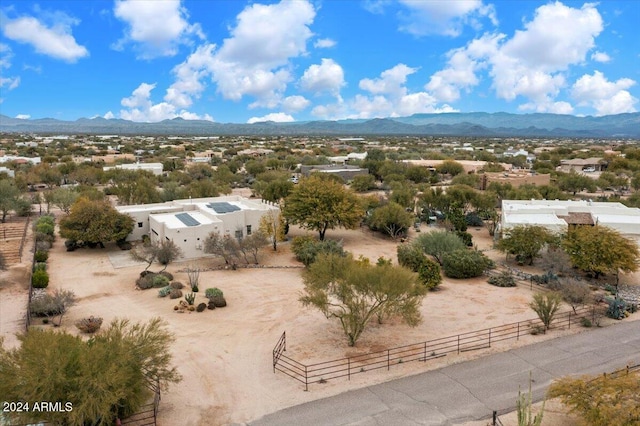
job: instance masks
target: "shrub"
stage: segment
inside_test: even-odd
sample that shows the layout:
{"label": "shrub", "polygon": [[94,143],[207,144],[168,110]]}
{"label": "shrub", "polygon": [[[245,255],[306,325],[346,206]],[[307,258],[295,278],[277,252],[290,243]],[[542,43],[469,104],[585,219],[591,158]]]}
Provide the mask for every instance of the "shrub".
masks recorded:
{"label": "shrub", "polygon": [[48,273],[44,270],[38,270],[33,273],[32,278],[32,286],[35,288],[45,288],[48,286],[49,282],[49,277]]}
{"label": "shrub", "polygon": [[36,226],[36,232],[51,236],[55,235],[54,234],[54,226],[55,225],[44,222],[38,222]]}
{"label": "shrub", "polygon": [[582,318],[581,318],[580,322],[583,327],[589,328],[593,326],[592,322],[589,318],[585,317],[584,317]]}
{"label": "shrub", "polygon": [[53,243],[54,240],[55,242],[55,236],[40,232],[36,232],[35,234],[35,238],[36,242],[44,242]]}
{"label": "shrub", "polygon": [[340,255],[344,255],[344,251],[341,241],[329,240],[318,241],[312,236],[306,235],[302,236],[294,237],[291,246],[292,250],[295,255],[297,260],[308,266],[314,262],[319,253],[329,254],[331,253]]}
{"label": "shrub", "polygon": [[515,287],[516,283],[512,273],[508,271],[503,271],[498,275],[492,276],[487,280],[489,284],[500,287]]}
{"label": "shrub", "polygon": [[48,241],[36,241],[36,251],[49,251],[52,246],[52,242]]}
{"label": "shrub", "polygon": [[469,233],[465,231],[459,231],[455,233],[462,241],[465,245],[467,247],[471,247],[473,246],[472,235]]}
{"label": "shrub", "polygon": [[209,299],[211,299],[214,297],[219,296],[223,296],[223,291],[218,288],[207,288],[205,292],[205,296]]}
{"label": "shrub", "polygon": [[169,285],[170,281],[166,276],[158,274],[156,274],[152,279],[152,283],[154,288],[160,288],[165,287]]}
{"label": "shrub", "polygon": [[545,274],[541,275],[532,275],[531,278],[534,283],[541,285],[546,285],[554,282],[558,280],[558,276],[552,272],[548,270]]}
{"label": "shrub", "polygon": [[103,322],[103,318],[90,316],[89,318],[85,318],[80,320],[75,323],[75,326],[81,331],[85,333],[93,333],[99,330]]}
{"label": "shrub", "polygon": [[38,262],[46,262],[48,258],[48,253],[49,252],[40,250],[41,251],[36,251],[34,258],[35,261]]}
{"label": "shrub", "polygon": [[195,301],[196,296],[194,292],[187,294],[184,296],[185,300],[188,304],[189,305],[193,305]]}
{"label": "shrub", "polygon": [[207,308],[207,304],[205,303],[201,303],[197,306],[196,311],[198,312],[202,312]]}
{"label": "shrub", "polygon": [[481,252],[473,250],[462,249],[447,253],[443,257],[443,268],[444,272],[447,277],[460,279],[465,278],[469,278],[481,276],[485,270],[490,269],[494,267],[494,263]]}
{"label": "shrub", "polygon": [[184,288],[184,284],[180,282],[176,281],[174,281],[170,284],[173,289],[180,289]]}
{"label": "shrub", "polygon": [[605,298],[606,302],[608,303],[608,307],[606,311],[606,316],[613,319],[620,320],[624,318],[626,309],[626,303],[623,299],[619,298]]}
{"label": "shrub", "polygon": [[160,275],[165,277],[170,281],[172,281],[174,279],[173,275],[169,272],[165,270],[158,273]]}
{"label": "shrub", "polygon": [[158,296],[161,297],[165,297],[169,295],[172,290],[171,286],[167,286],[162,288],[158,291]]}
{"label": "shrub", "polygon": [[136,284],[139,289],[145,290],[153,287],[153,276],[155,275],[147,275],[139,277],[136,281]]}
{"label": "shrub", "polygon": [[532,310],[534,310],[543,324],[545,331],[549,329],[554,318],[559,309],[562,302],[562,295],[555,292],[549,292],[545,293],[534,293],[532,302],[529,305]]}
{"label": "shrub", "polygon": [[66,240],[64,244],[65,244],[66,251],[69,252],[75,251],[78,247],[78,245],[76,241],[74,240]]}
{"label": "shrub", "polygon": [[170,299],[177,299],[182,297],[183,295],[182,291],[179,289],[175,289],[175,288],[171,290],[169,294]]}
{"label": "shrub", "polygon": [[441,273],[440,267],[438,263],[430,259],[425,259],[425,261],[418,271],[418,276],[421,283],[425,285],[428,290],[434,290],[442,281]]}
{"label": "shrub", "polygon": [[47,264],[44,262],[35,262],[33,266],[33,272],[40,270],[46,271],[47,268]]}
{"label": "shrub", "polygon": [[481,227],[485,224],[484,223],[482,219],[478,214],[474,212],[466,213],[465,220],[468,226],[473,227]]}
{"label": "shrub", "polygon": [[418,272],[428,259],[424,254],[420,248],[413,244],[400,244],[397,248],[397,253],[398,263],[402,266],[406,267],[414,272]]}
{"label": "shrub", "polygon": [[132,249],[132,245],[129,241],[123,240],[118,240],[116,243],[118,247],[122,250],[130,250]]}

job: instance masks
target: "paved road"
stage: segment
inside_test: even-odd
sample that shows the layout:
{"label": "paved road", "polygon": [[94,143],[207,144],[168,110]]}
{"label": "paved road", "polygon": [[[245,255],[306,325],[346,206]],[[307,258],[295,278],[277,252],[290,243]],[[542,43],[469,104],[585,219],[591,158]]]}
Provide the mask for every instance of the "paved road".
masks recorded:
{"label": "paved road", "polygon": [[314,401],[276,412],[250,423],[254,426],[277,425],[304,425],[308,426],[325,425],[450,425],[487,418],[494,411],[505,412],[514,410],[518,388],[527,389],[530,370],[534,381],[532,387],[534,400],[541,400],[550,382],[557,377],[573,374],[597,374],[615,370],[630,365],[640,364],[640,321],[632,321],[539,343],[420,374]]}

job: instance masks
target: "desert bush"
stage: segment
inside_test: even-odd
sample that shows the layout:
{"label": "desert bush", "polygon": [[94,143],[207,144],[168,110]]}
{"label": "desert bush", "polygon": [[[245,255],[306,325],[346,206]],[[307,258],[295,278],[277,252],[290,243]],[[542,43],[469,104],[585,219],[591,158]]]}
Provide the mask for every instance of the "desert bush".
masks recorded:
{"label": "desert bush", "polygon": [[48,258],[48,252],[46,251],[36,251],[34,258],[35,261],[38,262],[46,262]]}
{"label": "desert bush", "polygon": [[474,212],[470,212],[465,215],[465,220],[468,226],[473,227],[481,227],[485,224],[484,223],[482,219],[478,214]]}
{"label": "desert bush", "polygon": [[207,308],[207,304],[205,303],[199,303],[196,309],[197,312],[202,312]]}
{"label": "desert bush", "polygon": [[48,286],[49,282],[49,276],[46,270],[36,270],[32,275],[32,286],[35,288],[45,288]]}
{"label": "desert bush", "polygon": [[413,244],[400,244],[397,248],[397,253],[398,263],[402,266],[406,267],[414,272],[418,272],[423,265],[424,265],[427,258],[424,254],[421,248]]}
{"label": "desert bush", "polygon": [[471,247],[473,246],[473,242],[472,235],[469,233],[465,231],[457,231],[455,234],[460,238],[465,245],[467,247]]}
{"label": "desert bush", "polygon": [[182,297],[183,295],[182,291],[179,289],[175,289],[175,288],[171,290],[169,294],[170,299],[177,299]]}
{"label": "desert bush", "polygon": [[129,241],[123,240],[118,240],[116,243],[118,247],[122,250],[131,250],[133,246],[132,245]]}
{"label": "desert bush", "polygon": [[223,291],[218,288],[207,288],[205,292],[205,296],[209,299],[211,299],[214,297],[219,296],[223,296]]}
{"label": "desert bush", "polygon": [[152,281],[153,287],[156,288],[160,288],[165,287],[169,285],[170,281],[167,277],[163,275],[157,274],[157,275],[153,276]]}
{"label": "desert bush", "polygon": [[136,280],[136,284],[139,289],[145,290],[153,287],[153,275],[146,275],[140,277]]}
{"label": "desert bush", "polygon": [[45,242],[52,243],[55,241],[55,237],[52,235],[40,232],[36,232],[35,235],[35,241],[38,242]]}
{"label": "desert bush", "polygon": [[425,285],[428,290],[435,290],[439,285],[442,281],[440,265],[436,262],[430,259],[425,258],[425,261],[422,265],[418,271],[418,277],[420,282]]}
{"label": "desert bush", "polygon": [[331,240],[325,240],[321,241],[309,235],[294,237],[291,248],[296,257],[297,260],[308,266],[312,264],[320,253],[327,254],[332,254],[344,255],[344,251],[341,241]]}
{"label": "desert bush", "polygon": [[76,301],[75,294],[70,291],[57,289],[53,294],[45,294],[32,300],[29,306],[30,314],[39,317],[44,316],[48,318],[58,316],[59,320],[57,324],[53,325],[59,326],[65,313]]}
{"label": "desert bush", "polygon": [[184,288],[184,284],[180,282],[176,281],[172,281],[171,284],[170,284],[173,289],[180,289]]}
{"label": "desert bush", "polygon": [[512,273],[508,271],[503,271],[498,275],[492,276],[487,280],[489,284],[500,287],[515,287],[516,283]]}
{"label": "desert bush", "polygon": [[52,247],[52,243],[49,241],[36,241],[35,247],[36,249],[36,251],[48,251]]}
{"label": "desert bush", "polygon": [[172,290],[171,286],[167,286],[162,288],[158,291],[158,296],[161,297],[165,297],[169,295]]}
{"label": "desert bush", "polygon": [[46,271],[47,268],[47,264],[44,262],[35,262],[33,266],[33,272],[40,270]]}
{"label": "desert bush", "polygon": [[534,293],[532,302],[529,305],[532,310],[534,310],[544,325],[545,330],[549,329],[561,305],[563,299],[561,294],[554,292],[548,292],[546,293]]}
{"label": "desert bush", "polygon": [[474,250],[461,249],[450,252],[444,254],[443,259],[443,268],[444,272],[447,277],[459,279],[466,278],[471,278],[481,276],[485,270],[490,269],[494,267],[494,263],[481,252]]}
{"label": "desert bush", "polygon": [[66,251],[69,252],[75,251],[78,247],[77,241],[73,240],[66,240],[64,244],[65,244]]}
{"label": "desert bush", "polygon": [[79,330],[85,333],[94,333],[99,330],[103,322],[103,318],[90,316],[89,318],[84,318],[76,322],[75,325]]}
{"label": "desert bush", "polygon": [[44,234],[46,235],[53,236],[54,234],[54,225],[49,223],[43,222],[38,222],[35,229],[37,234],[38,233]]}
{"label": "desert bush", "polygon": [[185,300],[188,304],[189,305],[193,305],[195,301],[196,296],[195,293],[191,292],[193,293],[189,293],[184,296]]}
{"label": "desert bush", "polygon": [[606,302],[608,303],[608,307],[606,311],[606,316],[613,319],[620,320],[625,318],[626,304],[625,300],[618,298],[605,298]]}
{"label": "desert bush", "polygon": [[165,277],[170,281],[172,281],[174,279],[173,275],[169,272],[165,270],[158,273],[158,274]]}

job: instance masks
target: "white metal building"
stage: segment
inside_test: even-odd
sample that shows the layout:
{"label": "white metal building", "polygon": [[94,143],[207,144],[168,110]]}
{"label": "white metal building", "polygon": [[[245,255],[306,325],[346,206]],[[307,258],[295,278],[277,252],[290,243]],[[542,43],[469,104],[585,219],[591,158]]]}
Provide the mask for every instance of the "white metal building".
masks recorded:
{"label": "white metal building", "polygon": [[503,230],[519,225],[539,225],[557,233],[566,233],[570,225],[595,225],[606,226],[616,230],[623,235],[640,243],[640,208],[630,208],[617,202],[570,201],[548,200],[502,200],[502,218],[501,225]]}
{"label": "white metal building", "polygon": [[137,171],[141,170],[145,171],[149,171],[157,176],[163,173],[163,163],[134,163],[132,164],[122,164],[114,166],[109,166],[103,167],[103,170],[106,171],[113,169],[120,169],[124,170]]}
{"label": "white metal building", "polygon": [[241,238],[258,230],[261,217],[269,211],[278,211],[278,206],[262,200],[252,200],[238,196],[224,196],[222,197],[176,200],[165,203],[124,206],[115,207],[119,212],[129,214],[135,221],[134,230],[126,239],[130,241],[142,239],[143,235],[148,235],[152,241],[172,240],[177,246],[181,248],[185,259],[202,257],[204,253],[203,246],[204,241],[211,232],[215,232],[225,235]]}

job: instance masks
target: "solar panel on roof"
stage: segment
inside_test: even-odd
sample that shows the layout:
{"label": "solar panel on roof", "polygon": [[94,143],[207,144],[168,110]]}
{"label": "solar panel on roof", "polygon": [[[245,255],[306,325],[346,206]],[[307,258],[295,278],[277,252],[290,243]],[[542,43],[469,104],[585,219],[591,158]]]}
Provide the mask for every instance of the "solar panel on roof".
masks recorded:
{"label": "solar panel on roof", "polygon": [[207,204],[207,208],[208,207],[215,211],[216,213],[221,214],[238,211],[242,209],[241,208],[237,206],[231,204],[227,202],[214,202]]}
{"label": "solar panel on roof", "polygon": [[181,222],[187,226],[195,226],[200,225],[200,222],[199,222],[190,215],[187,213],[180,213],[175,215],[175,217],[179,219]]}

